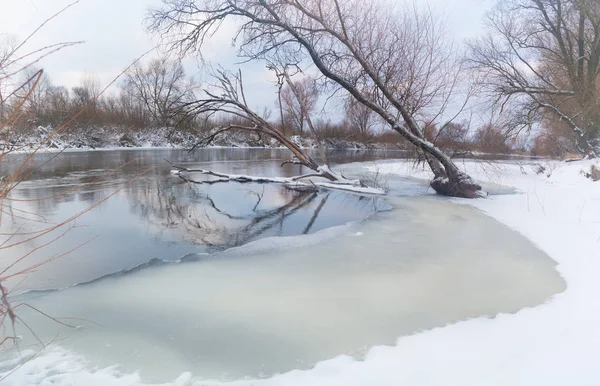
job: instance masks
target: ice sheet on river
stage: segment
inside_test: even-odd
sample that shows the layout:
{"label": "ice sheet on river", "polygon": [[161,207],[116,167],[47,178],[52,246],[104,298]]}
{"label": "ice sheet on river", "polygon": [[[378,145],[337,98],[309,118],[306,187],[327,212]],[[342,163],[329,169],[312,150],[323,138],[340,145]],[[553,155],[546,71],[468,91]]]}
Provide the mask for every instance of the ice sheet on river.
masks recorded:
{"label": "ice sheet on river", "polygon": [[[370,346],[393,345],[398,337],[473,317],[494,315],[540,304],[565,287],[551,260],[520,235],[469,207],[452,204],[438,198],[392,198],[393,211],[379,213],[363,223],[327,229],[313,235],[266,239],[191,262],[150,267],[58,292],[25,295],[27,302],[53,311],[53,315],[85,318],[99,324],[83,323],[84,328],[70,331],[35,315],[22,315],[42,339],[50,340],[58,333],[67,338],[57,345],[76,354],[66,354],[58,348],[29,362],[16,374],[7,379],[7,385],[42,383],[51,374],[51,384],[99,384],[136,384],[141,379],[146,382],[188,381],[187,371],[195,378],[227,380],[268,377],[296,369],[309,369],[319,362],[342,355],[360,358]],[[121,378],[107,370],[95,371],[119,363],[119,371],[126,374],[140,373]],[[30,336],[22,343],[34,343]]]}

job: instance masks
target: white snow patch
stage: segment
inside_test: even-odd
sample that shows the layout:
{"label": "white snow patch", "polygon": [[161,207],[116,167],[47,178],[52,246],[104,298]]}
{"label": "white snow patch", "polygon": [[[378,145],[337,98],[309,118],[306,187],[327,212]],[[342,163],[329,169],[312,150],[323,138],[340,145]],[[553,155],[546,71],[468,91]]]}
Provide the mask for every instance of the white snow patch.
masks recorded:
{"label": "white snow patch", "polygon": [[[89,365],[83,357],[56,346],[52,346],[45,350],[33,359],[26,363],[15,373],[1,379],[3,384],[19,386],[30,385],[50,386],[54,385],[77,386],[96,386],[100,385],[121,386],[145,386],[138,373],[128,374],[121,374],[116,366],[97,370],[89,370]],[[183,373],[172,382],[165,384],[156,384],[153,386],[189,386],[193,375],[189,373]],[[32,351],[25,354],[31,356],[37,354]],[[3,368],[5,363],[1,363]]]}
{"label": "white snow patch", "polygon": [[352,185],[343,184],[326,182],[319,182],[315,181],[314,184],[317,186],[326,188],[343,190],[361,194],[384,195],[387,193],[382,189],[371,187],[364,187]]}
{"label": "white snow patch", "polygon": [[[180,169],[176,167],[170,173],[176,176],[182,176],[190,174],[210,175],[215,177],[220,178],[224,181],[256,182],[261,183],[267,182],[283,184],[297,188],[309,188],[320,187],[330,189],[336,189],[360,194],[385,195],[386,191],[380,188],[360,186],[360,180],[348,180],[341,178],[339,182],[328,182],[307,178],[299,179],[296,177],[273,177],[229,174],[223,174],[201,169]],[[327,166],[318,168],[321,173],[325,170],[332,175],[338,175]],[[314,178],[321,178],[319,175]]]}

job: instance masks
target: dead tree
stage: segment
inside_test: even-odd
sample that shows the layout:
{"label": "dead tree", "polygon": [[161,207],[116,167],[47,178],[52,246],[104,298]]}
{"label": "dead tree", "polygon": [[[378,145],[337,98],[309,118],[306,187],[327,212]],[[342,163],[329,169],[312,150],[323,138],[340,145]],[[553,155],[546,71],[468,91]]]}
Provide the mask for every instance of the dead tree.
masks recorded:
{"label": "dead tree", "polygon": [[372,129],[376,123],[376,115],[371,109],[357,101],[352,95],[348,95],[344,104],[345,118],[350,126],[357,131],[360,139],[364,141],[368,138],[370,134],[373,134]]}
{"label": "dead tree", "polygon": [[142,105],[151,116],[154,124],[160,127],[174,128],[188,117],[182,106],[195,99],[195,91],[199,88],[194,79],[187,76],[181,63],[164,58],[159,58],[149,62],[147,66],[136,64],[130,70],[126,72],[124,80],[121,86],[124,95]]}
{"label": "dead tree", "polygon": [[289,82],[282,88],[281,93],[282,107],[284,114],[284,121],[289,121],[292,125],[292,130],[300,134],[304,133],[305,125],[307,119],[314,110],[319,96],[319,92],[313,80],[309,78],[304,79],[290,83]]}
{"label": "dead tree", "polygon": [[600,68],[600,3],[596,0],[502,0],[489,16],[489,35],[471,43],[470,61],[475,69],[481,73],[481,84],[496,105],[505,110],[510,106],[520,121],[514,128],[527,128],[537,122],[546,122],[548,127],[559,123],[571,129],[577,150],[583,155],[596,156],[600,145],[600,102],[598,95]]}
{"label": "dead tree", "polygon": [[458,79],[451,49],[443,40],[444,33],[431,13],[407,12],[380,2],[325,0],[163,0],[163,8],[151,11],[151,30],[166,38],[172,49],[185,53],[196,50],[220,27],[224,19],[237,19],[236,41],[241,56],[250,60],[284,58],[291,64],[301,63],[308,57],[325,79],[335,86],[343,88],[359,102],[375,112],[385,122],[419,150],[424,156],[436,177],[430,185],[440,194],[470,198],[479,196],[480,186],[458,168],[451,158],[424,137],[420,117],[441,115],[457,85]]}
{"label": "dead tree", "polygon": [[[376,193],[383,193],[378,189],[369,190],[359,179],[348,179],[341,174],[334,171],[329,167],[326,153],[318,140],[310,115],[306,115],[305,119],[310,131],[315,137],[321,156],[321,164],[316,160],[304,149],[291,140],[277,127],[251,109],[245,95],[241,71],[235,74],[228,73],[223,70],[219,70],[213,75],[218,82],[213,87],[213,91],[205,90],[206,98],[190,103],[185,107],[193,114],[205,114],[224,113],[237,118],[239,122],[247,123],[231,123],[221,127],[217,127],[208,133],[197,146],[207,146],[218,136],[231,130],[245,131],[274,138],[292,152],[294,158],[286,161],[281,165],[290,163],[304,166],[313,172],[290,178],[257,177],[251,176],[231,175],[203,169],[190,169],[174,165],[175,173],[191,181],[181,173],[197,173],[218,177],[219,181],[256,182],[262,183],[270,182],[299,185],[303,184],[303,180],[321,178],[329,182],[311,181],[310,185]],[[282,76],[291,91],[298,99],[298,103],[302,106],[303,100],[300,93],[295,84],[287,74],[282,72]]]}
{"label": "dead tree", "polygon": [[[46,72],[39,80],[36,87],[23,87],[16,93],[16,97],[24,99],[26,95],[30,96],[25,100],[24,113],[25,119],[32,122],[37,122],[43,111],[48,104],[49,92],[52,86]],[[34,75],[41,69],[36,67],[29,67],[20,74],[20,80],[21,84],[26,84],[31,83],[38,78]]]}

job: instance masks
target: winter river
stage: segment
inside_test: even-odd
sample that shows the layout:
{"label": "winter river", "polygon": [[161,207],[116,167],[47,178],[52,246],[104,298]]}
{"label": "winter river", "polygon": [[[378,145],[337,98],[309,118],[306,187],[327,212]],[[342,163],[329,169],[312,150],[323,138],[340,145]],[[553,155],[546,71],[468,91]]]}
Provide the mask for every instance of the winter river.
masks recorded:
{"label": "winter river", "polygon": [[[345,354],[360,359],[371,346],[395,344],[396,338],[469,318],[509,313],[544,302],[565,288],[552,260],[519,234],[468,206],[431,195],[425,183],[394,178],[385,182],[392,188],[389,197],[362,196],[338,191],[296,192],[279,185],[227,183],[192,185],[170,174],[166,159],[182,164],[238,174],[291,176],[304,172],[296,165],[279,166],[288,157],[285,150],[205,149],[191,154],[178,150],[137,150],[85,151],[35,156],[36,169],[23,175],[23,181],[12,193],[12,201],[4,202],[1,226],[4,242],[0,262],[4,267],[32,250],[36,251],[10,270],[16,271],[54,256],[61,256],[29,274],[9,281],[13,304],[25,303],[78,328],[66,327],[31,309],[20,308],[17,329],[22,354],[39,353],[42,342],[50,345],[6,380],[7,384],[84,384],[86,374],[103,374],[97,384],[116,384],[122,375],[138,372],[143,383],[170,382],[185,374],[186,379],[230,381],[245,378],[264,378],[296,369],[309,369],[319,362]],[[332,161],[349,176],[363,173],[360,164],[342,164],[398,157],[398,152],[333,152]],[[27,235],[87,210],[97,202],[99,206],[77,218],[66,235],[62,229],[30,242]],[[6,373],[16,366],[15,351],[4,352],[0,372]],[[3,174],[16,170],[24,155],[4,159],[0,167]]]}

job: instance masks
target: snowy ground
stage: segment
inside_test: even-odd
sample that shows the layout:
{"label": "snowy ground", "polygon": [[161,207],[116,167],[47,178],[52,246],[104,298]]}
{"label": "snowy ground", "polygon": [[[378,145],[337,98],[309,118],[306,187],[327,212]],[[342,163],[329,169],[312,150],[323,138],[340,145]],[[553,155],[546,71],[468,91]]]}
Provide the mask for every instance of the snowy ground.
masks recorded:
{"label": "snowy ground", "polygon": [[[545,304],[513,314],[503,314],[493,318],[477,318],[398,339],[395,347],[374,347],[361,362],[348,357],[340,357],[321,363],[310,371],[295,371],[262,381],[242,380],[232,385],[333,385],[338,386],[363,385],[457,385],[524,385],[598,385],[600,381],[600,304],[598,297],[600,290],[600,184],[582,176],[581,171],[589,171],[591,161],[567,163],[548,162],[544,174],[536,174],[534,168],[513,163],[482,164],[466,161],[462,166],[477,179],[517,187],[519,194],[493,195],[486,199],[453,201],[461,204],[474,206],[524,235],[559,263],[557,269],[567,282],[566,291],[554,297]],[[89,372],[75,367],[71,385],[91,385],[102,384],[141,385],[138,375],[116,376],[113,369]],[[378,173],[427,178],[429,173],[413,170],[410,162],[399,161],[390,163],[368,164],[367,168]],[[59,369],[72,359],[66,354],[39,357],[48,367]],[[184,373],[174,385],[192,385],[191,377]],[[202,381],[202,385],[216,385]]]}
{"label": "snowy ground", "polygon": [[[523,234],[559,263],[557,269],[567,282],[567,290],[542,306],[523,310],[515,315],[502,315],[494,319],[476,319],[417,335],[400,339],[397,347],[373,349],[366,362],[353,364],[339,376],[345,380],[335,384],[428,385],[597,385],[600,381],[600,358],[597,354],[600,347],[600,303],[596,300],[600,287],[600,184],[583,177],[581,173],[590,171],[591,161],[568,163],[551,162],[544,164],[546,173],[538,175],[531,166],[522,166],[512,163],[485,164],[465,161],[463,168],[477,179],[517,187],[521,194],[496,196],[481,200],[455,200],[461,203],[472,205]],[[430,177],[426,171],[414,171],[410,163],[400,162],[370,167],[373,171],[425,178]]]}
{"label": "snowy ground", "polygon": [[[138,148],[190,148],[200,142],[202,137],[196,134],[178,131],[174,132],[165,128],[150,128],[134,131],[118,127],[91,127],[70,132],[58,132],[48,127],[39,127],[26,133],[12,132],[7,148],[19,153],[38,151],[56,151],[76,149],[91,150]],[[219,136],[211,143],[210,147],[257,148],[280,148],[281,144],[273,138],[240,132],[231,131]],[[368,150],[398,150],[398,146],[388,143],[364,143],[341,139],[327,139],[322,142],[326,148],[333,149]],[[302,148],[318,148],[316,143],[312,138],[295,135],[291,139]],[[0,147],[5,146],[0,141]]]}

